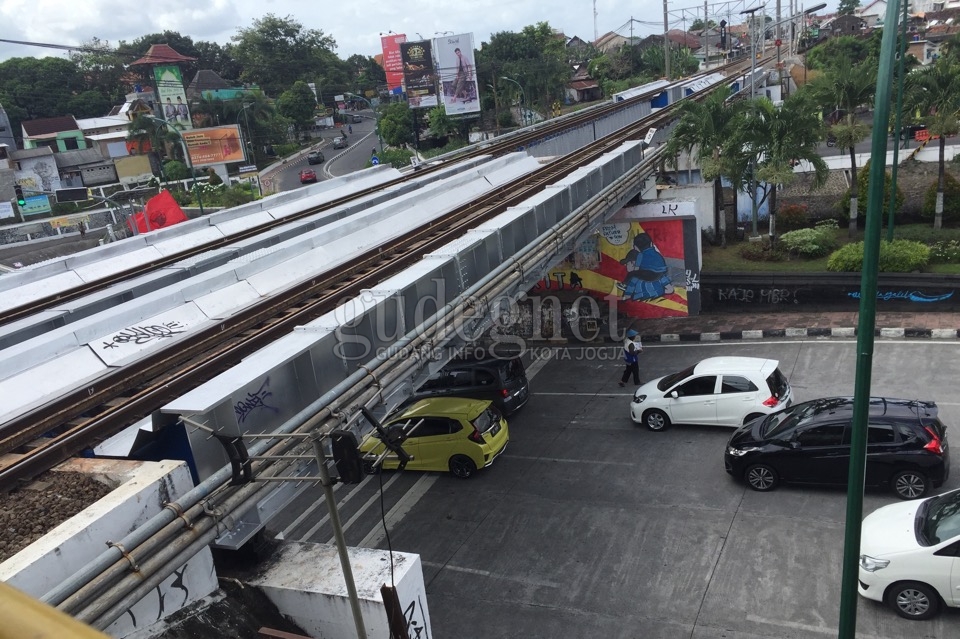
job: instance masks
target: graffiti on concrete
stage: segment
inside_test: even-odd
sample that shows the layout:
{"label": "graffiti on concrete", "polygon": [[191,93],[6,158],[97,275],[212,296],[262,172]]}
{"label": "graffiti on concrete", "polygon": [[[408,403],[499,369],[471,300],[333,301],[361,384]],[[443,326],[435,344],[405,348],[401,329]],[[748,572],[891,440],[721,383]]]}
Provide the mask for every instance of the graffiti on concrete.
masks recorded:
{"label": "graffiti on concrete", "polygon": [[243,424],[248,417],[256,410],[261,409],[269,410],[275,413],[279,413],[279,409],[268,404],[268,400],[273,394],[270,389],[270,378],[268,375],[261,384],[260,388],[255,392],[247,392],[245,397],[235,403],[234,408],[236,417],[239,424]]}
{"label": "graffiti on concrete", "polygon": [[731,302],[749,304],[753,303],[760,304],[798,304],[799,300],[795,291],[785,288],[764,288],[758,289],[743,287],[718,288],[717,297],[718,302]]}
{"label": "graffiti on concrete", "polygon": [[166,339],[186,331],[186,327],[177,321],[171,321],[161,324],[132,326],[124,329],[115,334],[102,344],[102,349],[117,348],[121,345],[130,344],[140,345],[152,341]]}
{"label": "graffiti on concrete", "polygon": [[[932,303],[944,301],[950,299],[953,295],[953,291],[945,294],[937,295],[929,295],[917,290],[903,290],[897,291],[893,290],[885,291],[877,290],[877,299],[881,301],[887,301],[898,300],[919,303]],[[861,299],[860,291],[847,292],[848,296],[854,299]]]}

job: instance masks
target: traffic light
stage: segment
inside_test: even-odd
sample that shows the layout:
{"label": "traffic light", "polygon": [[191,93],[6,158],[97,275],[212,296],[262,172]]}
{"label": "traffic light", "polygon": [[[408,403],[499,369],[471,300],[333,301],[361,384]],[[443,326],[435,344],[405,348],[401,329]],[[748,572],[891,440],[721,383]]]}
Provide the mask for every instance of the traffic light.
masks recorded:
{"label": "traffic light", "polygon": [[15,184],[14,186],[18,208],[19,207],[25,206],[26,202],[21,185]]}

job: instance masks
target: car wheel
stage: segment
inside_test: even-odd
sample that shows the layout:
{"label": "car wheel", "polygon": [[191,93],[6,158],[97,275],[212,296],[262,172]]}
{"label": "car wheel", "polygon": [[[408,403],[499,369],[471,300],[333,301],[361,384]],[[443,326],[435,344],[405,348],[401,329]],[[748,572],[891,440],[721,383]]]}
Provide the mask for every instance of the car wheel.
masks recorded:
{"label": "car wheel", "polygon": [[747,468],[744,474],[744,477],[749,486],[753,489],[760,492],[766,492],[775,489],[779,483],[779,478],[777,472],[770,466],[763,464],[756,464]]}
{"label": "car wheel", "polygon": [[362,461],[362,469],[365,474],[370,475],[374,475],[379,471],[380,467],[379,465],[375,465],[372,461]]}
{"label": "car wheel", "polygon": [[891,485],[896,495],[900,498],[906,500],[916,499],[922,497],[928,493],[930,489],[930,481],[924,473],[912,470],[903,470],[894,474],[891,480]]}
{"label": "car wheel", "polygon": [[651,430],[657,432],[663,431],[669,428],[671,424],[670,420],[664,412],[658,409],[652,409],[645,412],[643,416],[643,422],[646,427]]}
{"label": "car wheel", "polygon": [[887,594],[887,603],[901,617],[912,620],[924,620],[935,616],[939,610],[940,602],[938,594],[928,585],[918,582],[901,582],[891,587]]}
{"label": "car wheel", "polygon": [[764,416],[764,414],[760,413],[751,413],[744,418],[743,423],[744,425],[760,417]]}
{"label": "car wheel", "polygon": [[471,477],[476,472],[477,467],[473,460],[465,455],[456,455],[449,460],[449,471],[455,476],[461,479],[466,479]]}

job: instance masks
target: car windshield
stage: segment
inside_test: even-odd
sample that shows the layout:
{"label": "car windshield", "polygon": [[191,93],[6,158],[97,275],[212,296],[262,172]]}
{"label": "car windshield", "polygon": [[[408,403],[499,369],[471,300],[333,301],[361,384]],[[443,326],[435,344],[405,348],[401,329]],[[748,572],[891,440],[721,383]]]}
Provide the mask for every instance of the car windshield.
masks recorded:
{"label": "car windshield", "polygon": [[664,391],[668,389],[677,383],[693,375],[695,366],[691,366],[678,372],[664,377],[658,382],[657,387],[659,390]]}
{"label": "car windshield", "polygon": [[960,535],[960,491],[956,490],[951,492],[932,498],[923,503],[918,510],[916,517],[916,535],[920,544],[926,546],[935,545]]}
{"label": "car windshield", "polygon": [[784,434],[794,429],[813,413],[817,410],[817,404],[814,402],[798,404],[790,408],[771,414],[764,419],[761,426],[760,435],[765,438],[778,439]]}

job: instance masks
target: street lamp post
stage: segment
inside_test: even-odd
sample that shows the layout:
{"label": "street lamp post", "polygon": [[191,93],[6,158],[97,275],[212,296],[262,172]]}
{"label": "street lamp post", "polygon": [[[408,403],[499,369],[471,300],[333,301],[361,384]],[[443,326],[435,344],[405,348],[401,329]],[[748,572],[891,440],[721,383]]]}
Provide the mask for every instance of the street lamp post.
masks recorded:
{"label": "street lamp post", "polygon": [[755,13],[759,10],[763,9],[764,5],[741,11],[741,15],[750,15],[750,25],[751,62],[751,76],[750,80],[751,90],[750,98],[753,99],[755,95],[756,53],[756,32]]}
{"label": "street lamp post", "polygon": [[[192,187],[196,185],[196,177],[194,168],[187,144],[180,131],[168,120],[159,116],[149,115],[143,116],[150,120],[161,122],[165,125],[167,129],[178,137],[183,147],[185,159],[193,181]],[[201,192],[200,189],[196,189],[197,199],[201,215],[204,215]]]}
{"label": "street lamp post", "polygon": [[525,93],[523,88],[517,81],[510,78],[506,76],[501,76],[501,79],[512,83],[518,87],[520,91],[521,101],[521,125],[525,127],[527,123],[526,104]]}
{"label": "street lamp post", "polygon": [[376,133],[377,133],[381,157],[383,154],[383,143],[380,128],[380,114],[378,110],[374,108],[371,102],[364,97],[354,93],[346,92],[344,94],[363,100],[371,109],[374,112],[376,124]]}
{"label": "street lamp post", "polygon": [[[244,160],[248,165],[250,162],[247,152],[247,146],[252,144],[252,136],[250,131],[249,122],[246,112],[246,109],[254,105],[254,103],[244,103],[236,119],[239,127],[239,120],[241,113],[244,117],[247,133],[247,137],[246,141],[242,141],[244,152]],[[241,132],[241,138],[242,136],[242,130]],[[255,164],[255,157],[254,162]]]}

